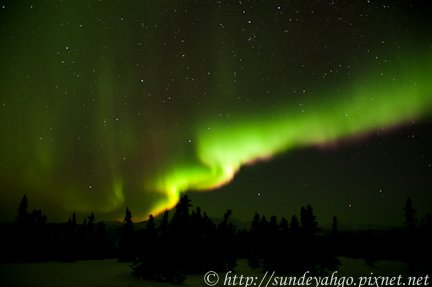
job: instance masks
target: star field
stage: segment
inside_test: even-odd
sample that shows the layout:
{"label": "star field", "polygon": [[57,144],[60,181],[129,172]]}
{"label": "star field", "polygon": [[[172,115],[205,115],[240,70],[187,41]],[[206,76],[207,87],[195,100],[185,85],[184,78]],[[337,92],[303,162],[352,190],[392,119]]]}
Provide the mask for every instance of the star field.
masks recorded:
{"label": "star field", "polygon": [[[407,194],[420,202],[418,208],[425,211],[432,200],[426,191],[431,187],[425,175],[430,175],[432,158],[427,146],[431,142],[427,136],[432,108],[432,41],[431,8],[426,1],[169,1],[0,1],[0,165],[1,204],[4,219],[14,215],[16,204],[25,192],[33,205],[43,208],[49,216],[61,219],[73,212],[86,213],[93,211],[106,218],[118,218],[128,205],[141,218],[174,206],[182,192],[217,190],[212,192],[191,193],[197,203],[204,205],[216,216],[228,207],[239,211],[238,217],[249,220],[255,210],[281,215],[309,202],[325,217],[339,212],[349,221],[361,221],[352,210],[370,209],[371,220],[377,217],[377,208],[388,211],[382,223],[395,223],[398,209]],[[329,165],[322,165],[323,157]]]}

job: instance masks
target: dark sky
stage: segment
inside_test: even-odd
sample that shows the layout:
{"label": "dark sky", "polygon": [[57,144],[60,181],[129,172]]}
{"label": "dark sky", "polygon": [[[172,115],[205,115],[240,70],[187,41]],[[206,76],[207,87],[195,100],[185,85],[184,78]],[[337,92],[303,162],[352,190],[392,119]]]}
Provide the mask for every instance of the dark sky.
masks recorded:
{"label": "dark sky", "polygon": [[[430,147],[432,143],[430,118],[427,123],[415,123],[383,134],[373,134],[366,138],[351,142],[343,142],[327,148],[306,148],[289,152],[270,161],[243,168],[232,183],[213,193],[191,193],[192,201],[196,202],[212,216],[219,216],[221,206],[235,210],[234,215],[250,215],[250,221],[255,211],[268,216],[274,214],[288,218],[300,212],[300,207],[310,203],[315,209],[320,223],[325,226],[330,226],[333,214],[338,216],[340,224],[348,227],[401,225],[404,221],[402,209],[407,197],[411,197],[420,217],[431,210],[432,197],[431,190],[432,153]],[[224,202],[219,207],[214,202]]]}
{"label": "dark sky", "polygon": [[407,196],[411,196],[420,216],[432,208],[431,188],[432,156],[429,150],[432,108],[432,11],[429,1],[163,1],[0,1],[0,218],[7,221],[15,217],[17,204],[24,193],[28,195],[31,208],[42,208],[50,220],[65,220],[74,210],[83,215],[93,211],[102,219],[120,219],[127,205],[139,219],[175,206],[181,193],[189,191],[195,205],[200,205],[213,216],[220,216],[228,208],[234,209],[234,216],[242,220],[249,220],[255,211],[269,215],[290,216],[303,205],[311,203],[322,222],[329,222],[334,214],[346,225],[396,225],[402,223],[402,207]]}

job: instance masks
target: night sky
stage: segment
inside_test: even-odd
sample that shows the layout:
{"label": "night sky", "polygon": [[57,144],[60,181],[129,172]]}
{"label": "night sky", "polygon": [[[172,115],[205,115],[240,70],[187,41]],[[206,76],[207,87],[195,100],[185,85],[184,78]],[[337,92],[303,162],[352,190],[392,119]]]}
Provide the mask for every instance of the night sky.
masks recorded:
{"label": "night sky", "polygon": [[323,1],[205,1],[144,0],[138,1],[0,1],[0,220],[14,219],[19,200],[26,192],[31,208],[42,208],[50,220],[65,221],[74,210],[82,215],[94,211],[99,219],[121,219],[127,205],[132,210],[135,220],[173,208],[182,192],[188,192],[193,202],[219,218],[228,207],[234,210],[233,216],[241,220],[250,220],[254,213],[289,217],[304,205],[311,203],[321,223],[326,224],[336,214],[345,225],[402,225],[404,200],[410,195],[420,217],[432,209],[432,135],[432,9],[428,1]]}

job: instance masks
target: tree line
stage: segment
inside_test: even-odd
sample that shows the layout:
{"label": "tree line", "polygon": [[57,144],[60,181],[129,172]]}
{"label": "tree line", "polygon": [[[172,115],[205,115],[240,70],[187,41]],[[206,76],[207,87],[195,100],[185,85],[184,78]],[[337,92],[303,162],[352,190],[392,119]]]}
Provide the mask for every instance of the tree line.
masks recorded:
{"label": "tree line", "polygon": [[1,247],[0,260],[24,262],[48,260],[69,261],[87,259],[118,258],[119,261],[131,262],[132,270],[137,277],[153,280],[175,283],[182,283],[188,274],[202,274],[210,270],[223,272],[235,269],[238,259],[246,259],[250,267],[293,274],[299,274],[309,271],[313,274],[325,274],[337,269],[340,264],[338,257],[345,256],[364,259],[368,265],[382,259],[400,260],[408,263],[413,272],[420,271],[431,255],[432,219],[430,213],[417,223],[415,210],[409,197],[403,209],[405,220],[403,227],[389,230],[371,230],[339,231],[337,218],[333,217],[332,230],[324,230],[319,227],[313,208],[309,205],[300,208],[299,215],[292,215],[290,219],[265,216],[255,213],[248,228],[240,228],[232,222],[232,210],[227,210],[219,221],[212,219],[198,207],[193,207],[187,195],[183,195],[173,211],[166,211],[156,219],[151,214],[144,228],[134,223],[131,210],[126,208],[124,220],[121,226],[110,226],[101,221],[96,221],[95,213],[91,213],[79,224],[74,212],[66,223],[50,224],[41,210],[28,211],[28,200],[25,194],[19,205],[15,223],[0,227],[4,231],[0,239]]}

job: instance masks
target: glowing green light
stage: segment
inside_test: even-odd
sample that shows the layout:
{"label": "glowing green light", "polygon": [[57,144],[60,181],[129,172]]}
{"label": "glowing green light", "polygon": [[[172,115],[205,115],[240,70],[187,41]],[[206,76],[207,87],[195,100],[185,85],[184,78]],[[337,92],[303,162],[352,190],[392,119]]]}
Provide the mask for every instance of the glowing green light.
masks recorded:
{"label": "glowing green light", "polygon": [[341,89],[336,96],[326,92],[318,97],[316,101],[301,110],[291,107],[273,109],[271,113],[265,112],[255,116],[247,116],[242,120],[234,122],[207,121],[196,132],[196,149],[197,161],[195,165],[176,165],[164,174],[154,189],[167,193],[166,201],[150,211],[157,214],[167,207],[173,207],[179,198],[179,193],[188,190],[205,190],[218,187],[230,181],[242,165],[262,159],[268,159],[279,153],[295,148],[313,145],[321,145],[355,135],[368,133],[378,128],[395,126],[410,120],[425,116],[432,111],[432,61],[429,60],[412,69],[408,67],[386,71],[391,77],[382,78],[381,74],[374,73],[358,81],[355,86]]}

